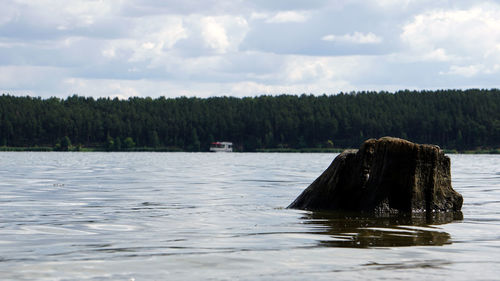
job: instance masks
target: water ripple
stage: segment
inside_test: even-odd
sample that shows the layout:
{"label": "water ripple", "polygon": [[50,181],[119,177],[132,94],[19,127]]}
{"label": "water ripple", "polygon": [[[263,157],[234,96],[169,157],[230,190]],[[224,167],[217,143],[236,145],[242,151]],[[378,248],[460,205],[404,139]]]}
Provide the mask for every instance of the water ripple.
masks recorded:
{"label": "water ripple", "polygon": [[500,258],[500,183],[500,156],[482,155],[451,155],[453,187],[464,196],[463,218],[456,214],[433,217],[407,217],[375,218],[292,210],[284,208],[331,163],[336,154],[270,154],[146,153],[8,153],[0,153],[3,168],[0,172],[0,276],[3,280],[143,280],[176,279],[181,280],[234,279],[297,280],[365,279],[367,270],[371,279],[433,279],[439,277],[458,280],[477,279],[473,272],[481,272],[483,279],[495,279],[500,273],[497,265]]}

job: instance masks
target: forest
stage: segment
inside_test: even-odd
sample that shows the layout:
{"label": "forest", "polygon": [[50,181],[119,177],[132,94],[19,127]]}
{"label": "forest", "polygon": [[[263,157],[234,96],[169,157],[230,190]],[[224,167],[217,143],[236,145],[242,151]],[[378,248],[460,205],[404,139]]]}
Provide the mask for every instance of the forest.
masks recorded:
{"label": "forest", "polygon": [[437,144],[442,148],[455,150],[500,149],[500,89],[471,89],[466,90],[454,90],[379,92],[355,92],[332,95],[295,95],[263,96],[239,98],[233,97],[218,97],[202,98],[190,97],[166,98],[132,97],[127,100],[85,97],[75,95],[62,99],[58,98],[22,97],[3,94],[0,98],[0,144],[3,148],[28,147],[34,149],[73,150],[88,149],[112,151],[133,150],[177,151],[207,151],[212,141],[233,141],[236,151],[259,151],[267,149],[340,148],[358,147],[365,139],[386,136],[400,137],[419,143]]}

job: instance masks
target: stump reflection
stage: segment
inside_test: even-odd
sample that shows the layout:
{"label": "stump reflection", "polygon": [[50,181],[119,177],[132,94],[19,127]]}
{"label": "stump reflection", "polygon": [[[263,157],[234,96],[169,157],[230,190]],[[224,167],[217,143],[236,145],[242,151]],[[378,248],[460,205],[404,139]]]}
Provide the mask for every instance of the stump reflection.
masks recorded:
{"label": "stump reflection", "polygon": [[359,248],[382,247],[425,246],[440,246],[452,243],[450,234],[442,230],[437,225],[449,223],[456,220],[460,220],[464,217],[461,212],[432,214],[428,215],[405,215],[384,217],[368,216],[362,216],[358,214],[350,214],[335,212],[312,212],[306,214],[301,218],[314,229],[313,233],[318,234],[325,235],[325,239],[319,239],[319,246],[326,247],[346,247]]}

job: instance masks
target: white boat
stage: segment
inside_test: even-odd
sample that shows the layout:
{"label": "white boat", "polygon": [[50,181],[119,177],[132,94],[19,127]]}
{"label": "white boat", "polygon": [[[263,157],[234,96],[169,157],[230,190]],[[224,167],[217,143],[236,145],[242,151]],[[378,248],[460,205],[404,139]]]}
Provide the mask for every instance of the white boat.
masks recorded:
{"label": "white boat", "polygon": [[210,146],[210,152],[232,152],[233,150],[233,146],[232,142],[212,142]]}

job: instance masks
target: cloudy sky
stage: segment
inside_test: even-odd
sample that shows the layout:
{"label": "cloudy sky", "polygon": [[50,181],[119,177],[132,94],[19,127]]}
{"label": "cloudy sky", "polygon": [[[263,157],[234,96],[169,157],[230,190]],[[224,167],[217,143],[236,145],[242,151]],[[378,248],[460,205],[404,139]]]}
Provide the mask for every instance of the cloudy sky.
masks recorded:
{"label": "cloudy sky", "polygon": [[0,0],[0,92],[16,95],[51,96],[65,97],[74,94],[97,97],[164,96],[249,96],[288,93],[336,94],[341,91],[460,88],[500,88],[500,1],[430,0],[263,0],[246,1],[240,0],[219,1],[215,0],[104,0]]}

